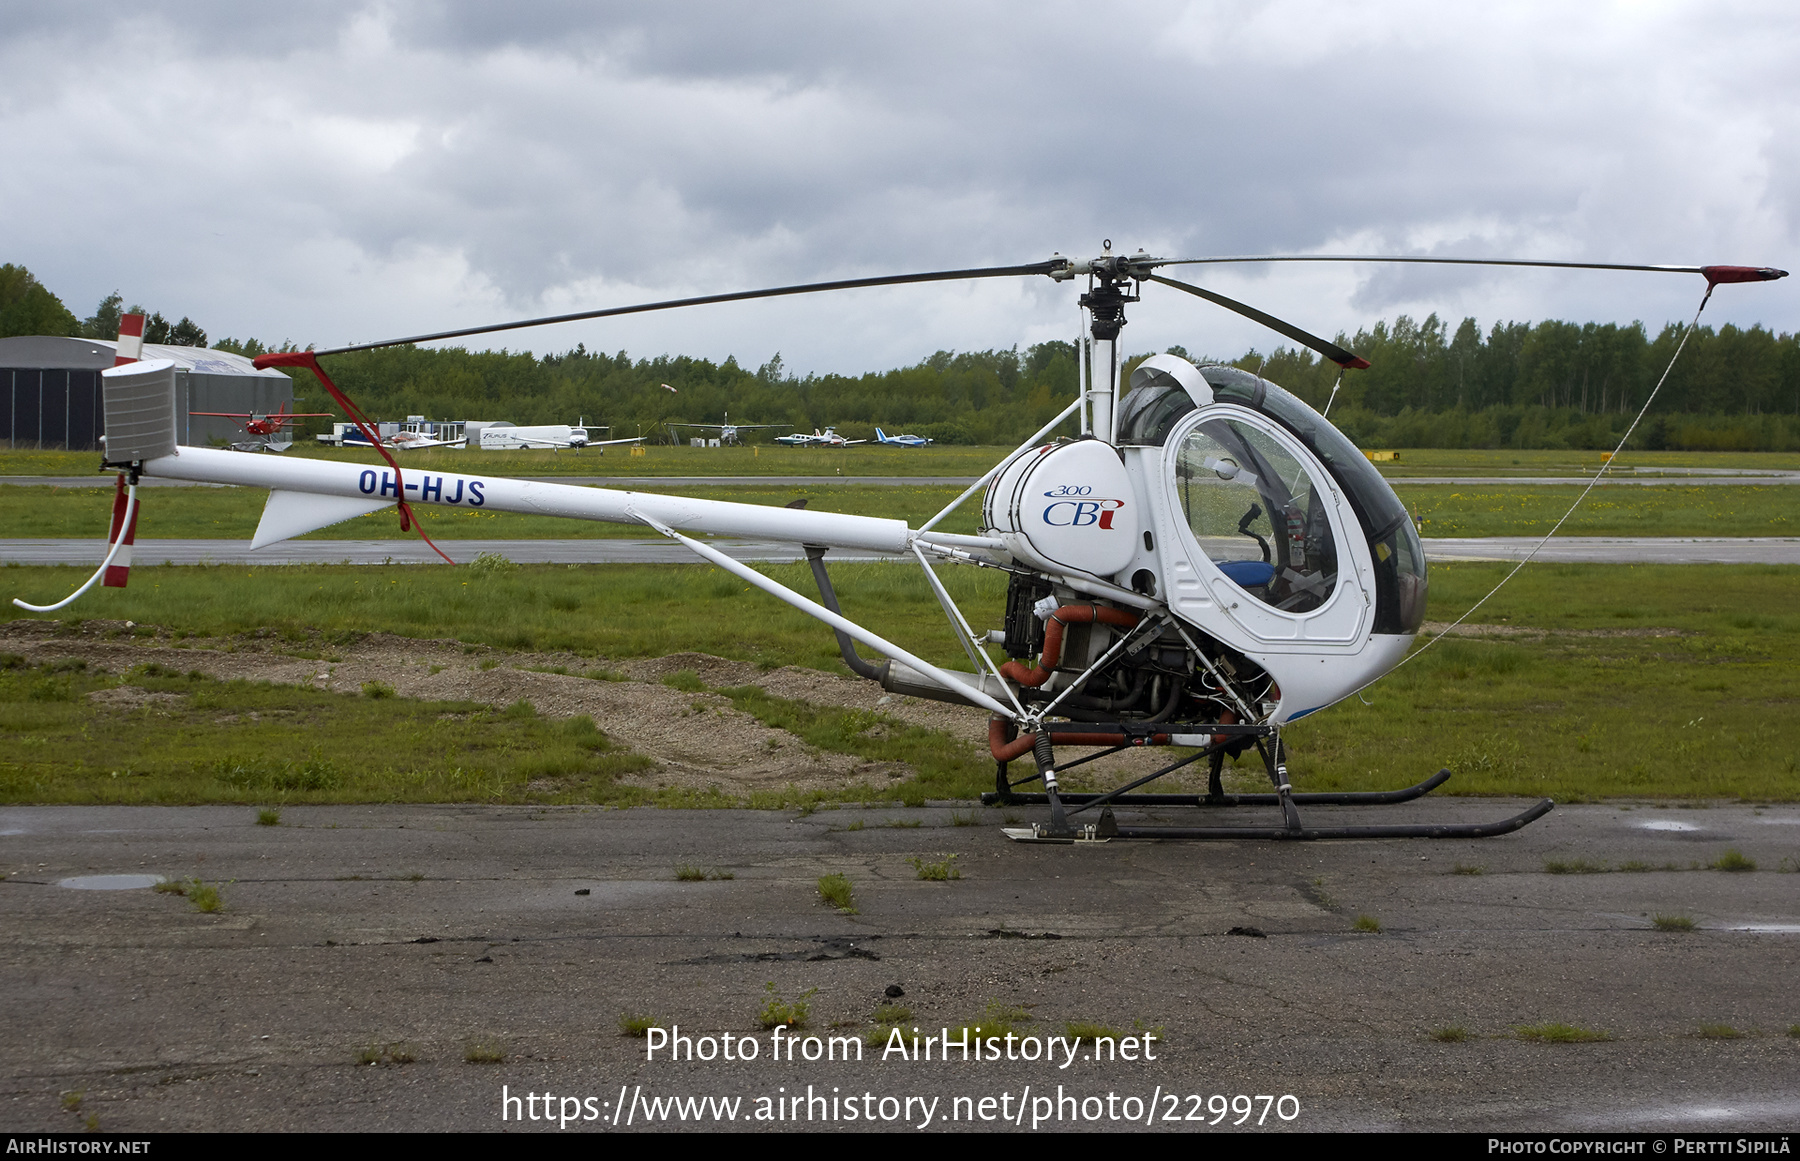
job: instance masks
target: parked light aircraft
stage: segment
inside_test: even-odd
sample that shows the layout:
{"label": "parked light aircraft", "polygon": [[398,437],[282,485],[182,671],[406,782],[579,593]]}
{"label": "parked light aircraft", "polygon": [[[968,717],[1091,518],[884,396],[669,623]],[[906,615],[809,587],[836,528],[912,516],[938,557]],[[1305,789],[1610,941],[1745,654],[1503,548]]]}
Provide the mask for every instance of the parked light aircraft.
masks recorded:
{"label": "parked light aircraft", "polygon": [[300,418],[330,417],[332,413],[296,413],[288,411],[285,403],[274,413],[226,413],[194,411],[192,415],[238,419],[249,438],[232,444],[235,450],[283,452],[289,449],[294,441],[290,426]]}
{"label": "parked light aircraft", "polygon": [[723,423],[718,424],[665,421],[665,426],[672,428],[681,428],[685,427],[718,432],[718,439],[723,446],[737,446],[741,444],[740,432],[761,429],[779,429],[792,428],[792,424],[732,424],[727,413]]}
{"label": "parked light aircraft", "polygon": [[790,446],[811,447],[837,447],[850,446],[867,442],[867,440],[849,440],[837,433],[836,428],[827,426],[822,433],[816,428],[810,435],[803,433],[796,433],[775,438],[774,442]]}
{"label": "parked light aircraft", "polygon": [[881,428],[876,427],[876,436],[879,443],[895,446],[908,447],[922,447],[927,446],[934,442],[932,439],[910,434],[902,434],[894,436],[887,436]]}

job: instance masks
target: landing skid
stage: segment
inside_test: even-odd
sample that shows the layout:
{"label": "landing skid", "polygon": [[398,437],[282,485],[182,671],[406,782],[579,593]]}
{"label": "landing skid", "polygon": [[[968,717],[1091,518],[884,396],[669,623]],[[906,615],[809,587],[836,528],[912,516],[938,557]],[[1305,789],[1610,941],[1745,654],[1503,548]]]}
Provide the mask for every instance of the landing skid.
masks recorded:
{"label": "landing skid", "polygon": [[1341,826],[1288,828],[1269,826],[1181,827],[1168,826],[1120,827],[1112,819],[1109,806],[1098,823],[1077,827],[1071,835],[1056,836],[1045,823],[1023,828],[1003,828],[1002,833],[1015,842],[1078,844],[1104,843],[1116,839],[1158,839],[1200,841],[1253,839],[1310,841],[1323,839],[1474,838],[1494,837],[1516,831],[1544,816],[1555,806],[1552,799],[1543,799],[1527,810],[1509,818],[1491,823],[1463,823]]}
{"label": "landing skid", "polygon": [[[1040,773],[1022,781],[1045,780],[1047,793],[1017,793],[1007,778],[1006,763],[997,763],[996,791],[982,795],[984,805],[1050,806],[1051,822],[1002,829],[1005,837],[1017,842],[1086,845],[1133,839],[1204,841],[1432,838],[1487,838],[1510,833],[1532,823],[1553,809],[1553,801],[1546,798],[1517,815],[1496,822],[1326,826],[1304,826],[1298,812],[1298,806],[1391,805],[1419,799],[1450,779],[1448,768],[1413,786],[1393,791],[1296,793],[1289,786],[1285,750],[1279,738],[1263,736],[1255,741],[1276,792],[1264,794],[1224,794],[1219,781],[1227,738],[1177,762],[1106,793],[1058,793],[1053,765],[1040,761]],[[1119,826],[1112,812],[1114,807],[1279,807],[1283,824],[1276,826]],[[1203,758],[1212,759],[1207,794],[1134,794],[1129,792]],[[1098,808],[1094,822],[1075,822],[1073,817]]]}

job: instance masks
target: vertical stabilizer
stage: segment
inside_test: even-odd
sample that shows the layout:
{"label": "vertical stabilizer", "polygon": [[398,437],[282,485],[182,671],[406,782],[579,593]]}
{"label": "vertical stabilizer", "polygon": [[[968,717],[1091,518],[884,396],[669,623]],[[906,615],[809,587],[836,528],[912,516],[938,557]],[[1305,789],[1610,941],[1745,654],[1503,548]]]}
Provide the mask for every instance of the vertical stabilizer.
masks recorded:
{"label": "vertical stabilizer", "polygon": [[176,365],[172,360],[161,359],[133,362],[101,372],[104,415],[105,463],[126,464],[177,454],[176,439],[177,428],[175,378]]}

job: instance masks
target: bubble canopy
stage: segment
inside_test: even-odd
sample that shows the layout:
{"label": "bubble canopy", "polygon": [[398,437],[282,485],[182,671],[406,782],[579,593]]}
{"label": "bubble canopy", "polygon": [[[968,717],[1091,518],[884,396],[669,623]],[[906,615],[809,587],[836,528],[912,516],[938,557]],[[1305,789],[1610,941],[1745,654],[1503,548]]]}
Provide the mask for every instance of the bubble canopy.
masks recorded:
{"label": "bubble canopy", "polygon": [[[1342,493],[1368,543],[1375,566],[1376,606],[1374,634],[1409,635],[1417,633],[1426,609],[1427,579],[1424,551],[1401,501],[1359,449],[1317,412],[1289,392],[1266,379],[1232,367],[1208,366],[1199,369],[1216,402],[1240,405],[1269,418],[1292,435],[1318,459]],[[1190,392],[1159,375],[1133,390],[1121,405],[1120,442],[1128,445],[1161,446],[1181,416],[1196,408]],[[1247,520],[1242,543],[1250,547],[1257,534],[1271,542],[1271,551],[1261,559],[1281,572],[1273,547],[1283,514],[1266,510]],[[1303,578],[1336,572],[1334,559],[1315,558],[1310,568],[1296,570]],[[1226,571],[1239,583],[1264,580],[1248,561]],[[1253,472],[1244,457],[1214,452],[1209,458],[1232,461],[1228,473]],[[1302,522],[1314,524],[1318,498],[1310,505],[1294,505]],[[1229,427],[1209,435],[1208,443],[1233,444]],[[1191,450],[1201,464],[1209,457],[1205,447]],[[1294,599],[1290,588],[1275,603]],[[1214,468],[1209,474],[1228,483]]]}

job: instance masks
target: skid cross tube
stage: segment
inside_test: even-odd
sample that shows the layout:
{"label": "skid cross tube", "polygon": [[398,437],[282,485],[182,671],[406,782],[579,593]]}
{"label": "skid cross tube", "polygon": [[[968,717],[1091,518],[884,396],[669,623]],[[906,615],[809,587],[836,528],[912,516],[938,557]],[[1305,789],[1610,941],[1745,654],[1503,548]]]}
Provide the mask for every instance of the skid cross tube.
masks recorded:
{"label": "skid cross tube", "polygon": [[[1066,806],[1083,806],[1103,800],[1117,806],[1178,806],[1211,807],[1272,806],[1279,804],[1276,794],[1237,794],[1218,796],[1199,794],[1135,794],[1063,793],[1061,797]],[[1441,769],[1436,775],[1414,786],[1396,790],[1353,792],[1295,792],[1291,797],[1295,805],[1389,805],[1415,800],[1440,786],[1452,776],[1448,769]],[[1045,796],[1040,794],[1013,794],[1009,797],[1011,805],[1045,805]],[[998,793],[983,794],[984,805],[994,805],[999,799]],[[1141,781],[1126,786],[1140,785]]]}

